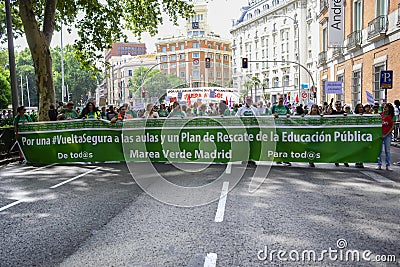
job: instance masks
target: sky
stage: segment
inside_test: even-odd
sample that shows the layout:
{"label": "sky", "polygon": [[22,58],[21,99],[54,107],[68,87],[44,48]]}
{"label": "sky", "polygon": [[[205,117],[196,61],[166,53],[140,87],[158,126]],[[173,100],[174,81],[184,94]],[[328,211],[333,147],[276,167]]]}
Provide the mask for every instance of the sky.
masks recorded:
{"label": "sky", "polygon": [[[209,26],[210,30],[224,38],[230,39],[231,37],[229,31],[232,26],[232,20],[237,20],[241,14],[240,8],[248,4],[248,0],[208,0],[208,8],[209,12],[208,16]],[[146,33],[143,34],[140,42],[145,43],[147,48],[147,52],[150,53],[155,52],[155,43],[159,37],[169,36],[173,34],[177,34],[181,32],[181,28],[174,26],[166,17],[164,20],[164,24],[159,26],[159,34],[153,37]],[[64,27],[63,34],[63,45],[72,44],[77,37],[76,32],[68,33]],[[24,37],[14,41],[14,44],[17,50],[24,49],[27,45]],[[61,40],[60,36],[61,36],[60,32],[56,32],[53,37],[51,47],[60,46]],[[138,42],[140,40],[127,32],[129,42]],[[181,20],[182,24],[180,25],[184,25],[185,21]]]}

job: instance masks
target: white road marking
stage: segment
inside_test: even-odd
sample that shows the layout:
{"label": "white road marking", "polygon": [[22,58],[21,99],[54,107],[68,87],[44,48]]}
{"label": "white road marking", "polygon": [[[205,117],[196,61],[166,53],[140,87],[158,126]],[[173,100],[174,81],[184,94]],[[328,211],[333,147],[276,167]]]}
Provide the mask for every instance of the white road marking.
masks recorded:
{"label": "white road marking", "polygon": [[215,253],[208,253],[205,258],[205,261],[203,266],[206,267],[215,267],[216,265],[217,258],[217,254]]}
{"label": "white road marking", "polygon": [[4,211],[5,210],[18,204],[23,202],[22,200],[18,200],[18,201],[13,202],[5,206],[0,208],[0,212]]}
{"label": "white road marking", "polygon": [[97,170],[101,168],[102,167],[98,167],[96,168],[91,170],[77,176],[67,180],[55,185],[50,187],[50,189],[53,189],[70,182],[79,178],[88,174]]}
{"label": "white road marking", "polygon": [[232,166],[232,162],[228,162],[226,169],[226,174],[231,174]]}
{"label": "white road marking", "polygon": [[378,182],[385,183],[393,183],[395,182],[383,176],[374,172],[368,171],[362,171],[360,172],[367,176]]}
{"label": "white road marking", "polygon": [[217,211],[215,217],[215,222],[222,222],[224,217],[225,206],[227,198],[228,190],[229,186],[229,182],[224,182],[223,185],[219,201]]}
{"label": "white road marking", "polygon": [[25,172],[24,175],[30,174],[39,170],[49,167],[56,165],[58,163],[55,163],[48,165],[40,167],[41,168],[38,168]]}

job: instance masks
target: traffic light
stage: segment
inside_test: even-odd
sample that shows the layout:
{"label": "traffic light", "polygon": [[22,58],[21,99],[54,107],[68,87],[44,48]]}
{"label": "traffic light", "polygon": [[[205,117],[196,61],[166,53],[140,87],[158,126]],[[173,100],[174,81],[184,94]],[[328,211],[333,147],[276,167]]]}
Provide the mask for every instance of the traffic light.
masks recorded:
{"label": "traffic light", "polygon": [[313,89],[313,98],[315,98],[316,100],[317,96],[317,88],[313,86],[312,91]]}
{"label": "traffic light", "polygon": [[142,98],[145,98],[146,94],[146,91],[143,89],[141,93],[142,93]]}
{"label": "traffic light", "polygon": [[210,68],[211,66],[211,58],[207,57],[206,59],[205,57],[205,68]]}
{"label": "traffic light", "polygon": [[72,93],[69,93],[68,96],[68,101],[72,101]]}
{"label": "traffic light", "polygon": [[290,101],[291,93],[289,92],[287,96],[288,96],[288,100]]}
{"label": "traffic light", "polygon": [[242,58],[242,68],[248,68],[248,58]]}

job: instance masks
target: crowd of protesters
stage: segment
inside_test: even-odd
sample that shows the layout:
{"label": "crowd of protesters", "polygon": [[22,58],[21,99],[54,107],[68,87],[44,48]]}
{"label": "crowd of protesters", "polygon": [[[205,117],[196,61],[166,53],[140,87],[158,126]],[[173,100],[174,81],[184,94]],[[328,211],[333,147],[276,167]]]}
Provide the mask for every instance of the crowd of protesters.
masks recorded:
{"label": "crowd of protesters", "polygon": [[[235,116],[239,117],[246,116],[264,116],[271,115],[275,117],[306,116],[352,115],[373,114],[380,114],[382,118],[382,146],[377,168],[378,170],[382,169],[382,150],[385,150],[385,168],[390,171],[390,145],[391,141],[400,141],[399,125],[400,117],[400,101],[396,100],[393,106],[390,102],[380,105],[376,102],[374,105],[358,103],[354,109],[340,101],[325,102],[321,105],[313,104],[309,106],[290,104],[282,95],[278,95],[277,102],[273,104],[269,102],[265,103],[261,101],[255,105],[251,98],[246,98],[243,104],[236,103],[232,105],[223,100],[218,103],[201,104],[195,103],[189,106],[178,102],[174,102],[169,105],[163,104],[158,105],[151,103],[147,104],[144,109],[136,110],[130,109],[130,104],[125,104],[119,107],[110,106],[99,109],[94,103],[89,101],[83,109],[75,108],[73,102],[64,103],[60,102],[57,108],[53,105],[50,106],[49,117],[51,121],[62,120],[89,119],[98,119],[107,120],[113,123],[136,118],[179,118],[209,116]],[[23,121],[37,121],[37,114],[34,110],[31,114],[25,114],[26,110],[23,106],[18,108],[18,114],[14,120],[14,126]],[[4,110],[1,115],[1,119],[12,118],[12,112]],[[363,168],[363,163],[359,162],[354,167]],[[314,163],[310,162],[310,167],[315,167]],[[290,166],[290,162],[284,162],[285,165]],[[349,167],[349,163],[344,163],[344,166]],[[400,162],[396,162],[395,165],[400,165]],[[334,164],[339,167],[339,162]]]}

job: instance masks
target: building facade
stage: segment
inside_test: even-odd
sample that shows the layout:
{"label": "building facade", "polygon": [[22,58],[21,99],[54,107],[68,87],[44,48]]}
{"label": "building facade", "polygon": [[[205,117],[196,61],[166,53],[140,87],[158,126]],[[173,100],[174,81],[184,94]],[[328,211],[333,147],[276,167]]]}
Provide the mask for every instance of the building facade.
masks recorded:
{"label": "building facade", "polygon": [[[321,91],[319,95],[319,101],[340,100],[353,108],[358,103],[376,102],[374,103],[392,102],[399,98],[400,90],[398,85],[400,81],[400,58],[398,54],[400,47],[400,1],[378,0],[354,0],[341,3],[343,7],[344,40],[343,45],[329,47],[329,20],[335,19],[329,17],[329,0],[320,0],[320,32],[321,38],[319,59],[320,85]],[[393,70],[393,89],[382,90],[380,86],[380,74],[381,70]],[[343,81],[343,94],[329,94],[325,85],[325,81]],[[370,94],[370,101],[367,100],[367,94]]]}
{"label": "building facade", "polygon": [[133,77],[135,70],[140,67],[151,68],[157,64],[156,55],[154,54],[147,54],[149,55],[130,56],[132,55],[114,56],[110,57],[108,62],[110,65],[105,76],[106,76],[101,94],[104,94],[104,98],[106,98],[106,104],[109,105],[119,106],[125,103],[129,103],[131,106],[138,102],[131,93],[131,89],[135,89],[132,87],[139,87],[142,85],[134,85],[130,83],[130,79]]}
{"label": "building facade", "polygon": [[[232,48],[233,66],[233,81],[234,87],[238,87],[245,91],[256,101],[264,99],[275,102],[278,94],[284,94],[292,103],[296,100],[305,103],[309,101],[310,88],[318,83],[318,69],[317,64],[319,49],[319,26],[316,12],[318,3],[310,0],[291,0],[287,1],[271,0],[255,0],[249,2],[249,5],[242,8],[242,16],[234,22],[231,31],[233,38]],[[241,65],[242,58],[248,58],[249,63],[247,69],[243,69]]]}
{"label": "building facade", "polygon": [[143,55],[147,53],[146,49],[146,45],[142,43],[130,42],[126,43],[121,42],[112,44],[112,48],[106,52],[105,59],[106,63],[107,62],[111,59],[111,57],[119,56],[128,55],[132,56]]}
{"label": "building facade", "polygon": [[[195,15],[188,19],[185,26],[184,33],[179,36],[171,36],[159,39],[156,45],[157,56],[160,65],[160,69],[163,73],[175,75],[185,81],[191,87],[214,86],[231,87],[231,42],[222,38],[210,30],[207,23],[207,15],[208,11],[206,1],[196,1],[194,4]],[[206,68],[206,57],[209,62]]]}

